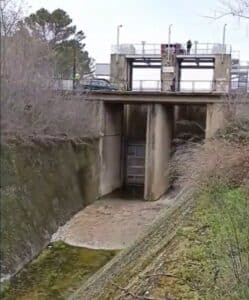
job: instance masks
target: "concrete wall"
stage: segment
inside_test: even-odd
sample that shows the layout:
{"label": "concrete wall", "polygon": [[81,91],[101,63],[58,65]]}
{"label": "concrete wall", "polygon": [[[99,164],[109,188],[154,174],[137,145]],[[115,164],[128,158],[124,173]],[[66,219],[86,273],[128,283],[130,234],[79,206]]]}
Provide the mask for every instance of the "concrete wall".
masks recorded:
{"label": "concrete wall", "polygon": [[174,77],[176,81],[177,78],[176,77],[176,72],[178,72],[176,65],[176,56],[171,53],[169,54],[169,58],[167,53],[163,53],[165,54],[162,54],[162,58],[161,77],[161,90],[164,91],[172,91],[172,89],[171,87],[173,83],[173,82]]}
{"label": "concrete wall", "polygon": [[117,104],[106,104],[102,102],[101,104],[102,108],[102,125],[100,141],[100,146],[99,150],[100,154],[100,184],[99,191],[100,197],[107,194],[122,186],[123,182],[123,155],[122,151],[123,139],[122,135],[123,121],[123,105]]}
{"label": "concrete wall", "polygon": [[230,72],[231,74],[231,55],[229,54],[217,54],[219,55],[215,55],[215,60],[214,77],[215,91],[218,92],[229,92],[230,88],[230,83],[231,77]]}
{"label": "concrete wall", "polygon": [[145,176],[145,189],[144,196],[145,200],[155,200],[159,198],[163,193],[165,193],[169,186],[169,163],[171,147],[172,132],[173,120],[173,107],[160,104],[149,104],[148,107],[147,126],[146,149]]}
{"label": "concrete wall", "polygon": [[69,140],[45,138],[40,137],[22,141],[14,139],[8,141],[1,145],[1,243],[1,278],[12,275],[21,269],[24,265],[35,257],[49,242],[52,234],[74,214],[86,205],[96,200],[99,182],[98,140],[75,142]]}
{"label": "concrete wall", "polygon": [[129,67],[127,60],[125,55],[121,55],[113,54],[111,56],[111,62],[110,79],[113,84],[117,85],[118,88],[122,90],[127,90],[129,77],[130,76]]}
{"label": "concrete wall", "polygon": [[249,119],[249,100],[248,103],[242,104],[236,104],[235,109],[235,115],[237,118],[244,119]]}
{"label": "concrete wall", "polygon": [[224,106],[220,104],[208,104],[207,107],[206,127],[206,138],[210,138],[210,137],[214,136],[217,131],[217,130],[222,129],[225,125],[225,113]]}

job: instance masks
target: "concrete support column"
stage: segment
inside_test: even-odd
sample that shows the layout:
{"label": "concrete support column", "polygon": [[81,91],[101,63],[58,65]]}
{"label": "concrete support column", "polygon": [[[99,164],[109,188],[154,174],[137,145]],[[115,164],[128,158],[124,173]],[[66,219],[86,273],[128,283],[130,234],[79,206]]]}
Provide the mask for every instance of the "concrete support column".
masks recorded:
{"label": "concrete support column", "polygon": [[145,200],[156,200],[166,192],[169,186],[169,163],[171,148],[172,131],[173,121],[173,107],[160,104],[148,104],[147,121],[146,149],[145,170],[145,187],[144,196]]}
{"label": "concrete support column", "polygon": [[225,115],[224,106],[223,106],[220,104],[207,104],[207,108],[206,127],[206,132],[205,136],[206,138],[210,138],[214,136],[217,131],[217,130],[222,129],[225,125]]}
{"label": "concrete support column", "polygon": [[161,91],[167,92],[168,91],[174,91],[176,87],[176,58],[174,54],[170,53],[169,57],[167,53],[167,52],[162,54],[162,58],[161,77]]}
{"label": "concrete support column", "polygon": [[131,67],[127,60],[125,55],[113,54],[111,56],[111,62],[110,79],[113,84],[117,85],[118,88],[122,90],[126,90],[131,87],[131,82],[132,78]]}
{"label": "concrete support column", "polygon": [[232,62],[230,54],[217,54],[216,56],[215,54],[215,59],[214,78],[214,87],[213,87],[216,92],[227,93],[230,91],[231,71],[231,66]]}
{"label": "concrete support column", "polygon": [[100,157],[100,182],[99,191],[100,197],[107,194],[122,186],[123,182],[123,167],[122,136],[123,114],[123,104],[107,104],[103,102],[101,104],[102,111],[101,116],[101,133],[99,149]]}

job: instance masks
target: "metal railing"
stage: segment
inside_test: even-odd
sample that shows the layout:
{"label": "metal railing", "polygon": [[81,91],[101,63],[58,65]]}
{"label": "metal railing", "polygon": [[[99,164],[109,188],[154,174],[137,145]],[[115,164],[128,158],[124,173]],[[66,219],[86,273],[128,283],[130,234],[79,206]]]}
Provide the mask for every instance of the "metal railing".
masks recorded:
{"label": "metal railing", "polygon": [[202,43],[194,42],[192,46],[190,51],[190,55],[206,55],[225,54],[232,54],[232,49],[231,45],[224,44],[226,45],[215,43],[217,44],[211,43]]}
{"label": "metal railing", "polygon": [[[175,82],[175,84],[171,81],[163,81],[163,88],[165,91],[176,92],[192,93],[199,92],[204,92],[208,93],[213,92],[229,92],[229,89],[233,90],[233,91],[241,89],[236,82],[230,82],[222,80],[182,80],[179,82]],[[161,91],[161,80],[134,80],[132,84],[132,91],[151,92],[157,92]],[[243,89],[249,91],[249,82]]]}
{"label": "metal railing", "polygon": [[[129,56],[129,55],[134,56],[156,56],[161,57],[161,50],[162,44],[144,43],[146,42],[138,44],[128,44],[112,45],[112,54],[121,54]],[[193,42],[189,55],[204,55],[227,54],[231,54],[235,58],[239,58],[239,51],[233,51],[231,45],[225,45],[217,43],[205,43]],[[187,54],[186,44],[182,44],[180,49],[183,55]],[[171,43],[170,51],[174,53],[175,49]],[[167,44],[163,44],[166,45],[165,51],[167,51]]]}
{"label": "metal railing", "polygon": [[156,56],[160,57],[161,55],[161,46],[160,44],[148,43],[142,43],[138,44],[129,44],[113,45],[112,48],[112,53],[115,54],[131,55],[140,56]]}
{"label": "metal railing", "polygon": [[161,81],[159,80],[134,80],[132,84],[132,90],[135,91],[161,91]]}
{"label": "metal railing", "polygon": [[208,93],[213,92],[218,90],[221,91],[226,91],[227,82],[221,81],[217,82],[212,80],[181,80],[178,85],[177,83],[179,93],[180,92],[192,92],[190,93],[199,92],[206,92]]}

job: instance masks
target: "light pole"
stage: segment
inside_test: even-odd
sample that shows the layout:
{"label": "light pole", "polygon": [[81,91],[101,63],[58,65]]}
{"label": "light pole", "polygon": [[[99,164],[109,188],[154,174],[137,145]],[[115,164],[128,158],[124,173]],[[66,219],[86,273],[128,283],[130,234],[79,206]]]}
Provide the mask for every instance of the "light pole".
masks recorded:
{"label": "light pole", "polygon": [[124,26],[122,25],[118,25],[117,28],[117,51],[119,54],[119,50],[120,36],[120,28]]}
{"label": "light pole", "polygon": [[223,35],[222,40],[224,50],[225,49],[226,35],[226,28],[227,24],[224,24],[223,29]]}
{"label": "light pole", "polygon": [[77,89],[76,88],[76,46],[77,45],[73,44],[73,90]]}
{"label": "light pole", "polygon": [[223,29],[222,44],[222,64],[224,61],[224,55],[226,52],[226,43],[225,45],[226,41],[226,28],[227,24],[224,24]]}
{"label": "light pole", "polygon": [[145,43],[147,42],[143,41],[141,42],[142,44],[142,54],[144,57],[145,51]]}
{"label": "light pole", "polygon": [[168,61],[169,63],[170,50],[171,36],[171,28],[173,25],[174,24],[170,24],[168,30]]}

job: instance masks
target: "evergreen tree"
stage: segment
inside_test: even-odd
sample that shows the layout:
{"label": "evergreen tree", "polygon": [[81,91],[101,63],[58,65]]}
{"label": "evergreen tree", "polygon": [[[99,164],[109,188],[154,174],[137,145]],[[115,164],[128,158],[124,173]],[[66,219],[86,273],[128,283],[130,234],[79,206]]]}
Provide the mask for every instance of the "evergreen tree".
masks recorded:
{"label": "evergreen tree", "polygon": [[[53,50],[55,66],[55,76],[62,78],[74,78],[74,72],[79,73],[82,77],[82,75],[90,73],[92,69],[92,61],[87,51],[83,49],[86,47],[83,41],[85,36],[83,31],[77,31],[77,27],[72,25],[72,20],[64,10],[58,9],[54,10],[51,14],[48,10],[42,8],[25,19],[24,23],[31,35],[49,44],[50,48]],[[75,64],[76,70],[74,67]]]}

